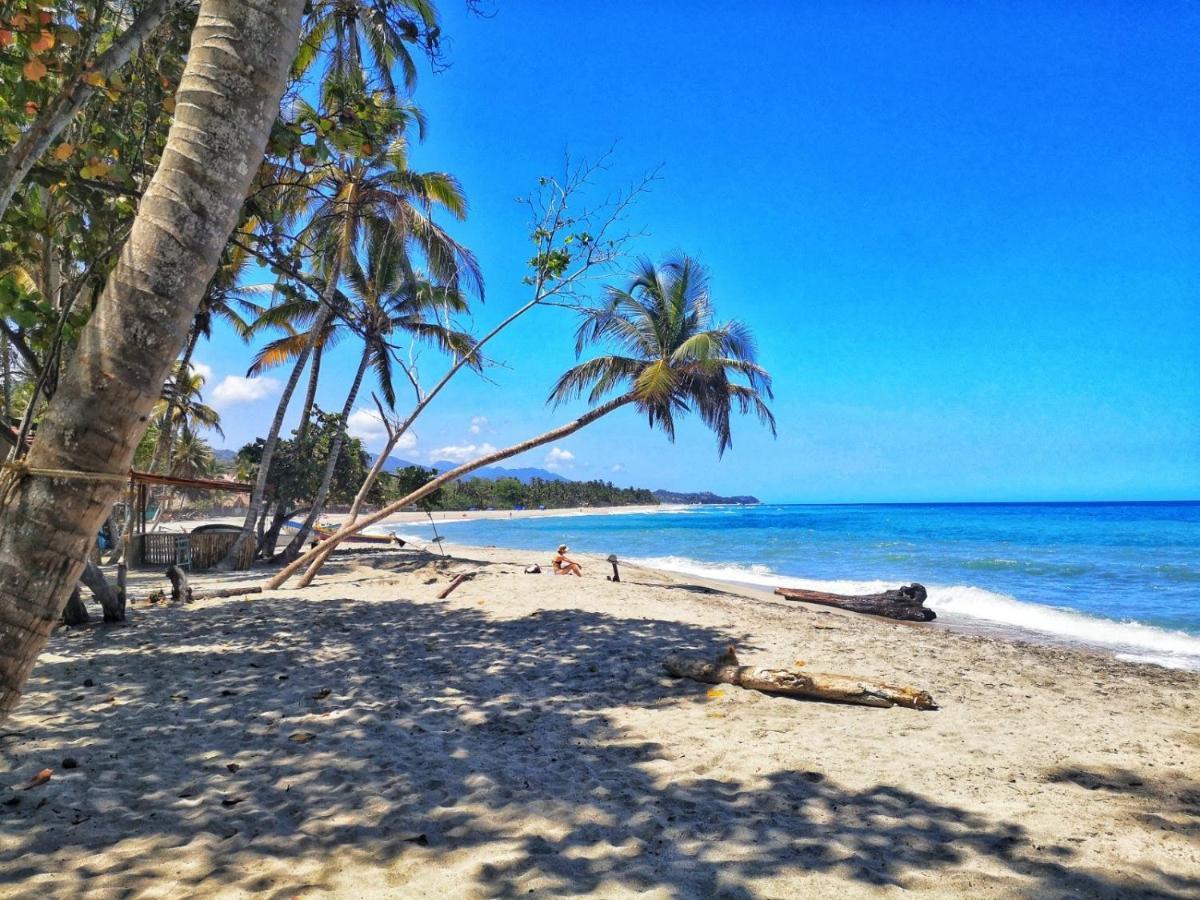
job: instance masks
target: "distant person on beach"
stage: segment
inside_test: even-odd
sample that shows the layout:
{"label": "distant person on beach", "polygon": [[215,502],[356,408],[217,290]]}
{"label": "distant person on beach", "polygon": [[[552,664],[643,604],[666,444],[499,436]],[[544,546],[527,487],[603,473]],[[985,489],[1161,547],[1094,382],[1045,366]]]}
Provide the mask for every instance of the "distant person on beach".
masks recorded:
{"label": "distant person on beach", "polygon": [[552,566],[553,570],[556,575],[562,575],[573,574],[581,578],[581,567],[575,562],[569,559],[565,554],[569,549],[567,545],[563,544],[558,547],[557,553],[552,562]]}

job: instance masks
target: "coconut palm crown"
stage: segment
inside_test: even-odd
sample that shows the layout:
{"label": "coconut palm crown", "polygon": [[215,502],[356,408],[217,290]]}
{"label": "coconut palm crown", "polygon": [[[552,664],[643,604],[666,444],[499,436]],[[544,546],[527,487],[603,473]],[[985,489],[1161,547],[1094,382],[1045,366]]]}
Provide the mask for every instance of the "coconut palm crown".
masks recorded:
{"label": "coconut palm crown", "polygon": [[587,345],[605,341],[619,353],[596,357],[571,368],[558,379],[548,400],[556,405],[588,393],[588,402],[594,404],[618,388],[625,388],[632,404],[673,441],[676,415],[694,410],[717,437],[719,456],[732,445],[730,417],[735,408],[742,414],[753,413],[775,434],[775,420],[765,401],[773,398],[770,374],[756,362],[756,345],[748,328],[738,321],[715,323],[707,270],[691,257],[683,256],[655,265],[651,260],[641,260],[626,288],[606,287],[606,303],[583,311],[584,319],[576,335],[576,355],[580,356]]}

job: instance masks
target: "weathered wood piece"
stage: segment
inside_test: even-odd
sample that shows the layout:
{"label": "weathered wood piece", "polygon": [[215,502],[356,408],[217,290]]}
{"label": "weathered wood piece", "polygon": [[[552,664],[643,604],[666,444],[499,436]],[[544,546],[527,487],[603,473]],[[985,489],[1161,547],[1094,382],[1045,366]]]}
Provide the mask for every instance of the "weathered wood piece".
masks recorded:
{"label": "weathered wood piece", "polygon": [[246,586],[215,590],[193,595],[193,599],[199,600],[206,599],[221,598],[251,594],[262,593],[262,586]]}
{"label": "weathered wood piece", "polygon": [[816,698],[831,701],[885,708],[897,705],[920,710],[938,709],[931,696],[927,691],[853,676],[729,665],[721,665],[717,662],[671,654],[662,663],[669,674],[707,683],[726,683],[767,693]]}
{"label": "weathered wood piece", "polygon": [[832,606],[856,612],[909,621],[930,621],[936,619],[936,612],[924,606],[927,595],[926,589],[921,584],[915,583],[900,588],[870,595],[845,595],[782,587],[776,588],[775,593],[787,599]]}
{"label": "weathered wood piece", "polygon": [[437,595],[437,599],[445,599],[452,592],[459,587],[462,583],[475,577],[476,573],[472,572],[460,574],[454,577],[450,584]]}
{"label": "weathered wood piece", "polygon": [[166,576],[170,579],[172,586],[172,603],[189,602],[193,600],[193,595],[189,583],[187,573],[177,565],[171,565],[165,571]]}
{"label": "weathered wood piece", "polygon": [[63,611],[62,618],[64,624],[70,626],[76,626],[88,623],[90,619],[89,613],[81,597],[80,588],[76,586],[72,592]]}
{"label": "weathered wood piece", "polygon": [[618,564],[618,557],[614,554],[610,554],[606,561],[612,565],[613,575],[608,580],[615,582],[620,582],[620,578]]}

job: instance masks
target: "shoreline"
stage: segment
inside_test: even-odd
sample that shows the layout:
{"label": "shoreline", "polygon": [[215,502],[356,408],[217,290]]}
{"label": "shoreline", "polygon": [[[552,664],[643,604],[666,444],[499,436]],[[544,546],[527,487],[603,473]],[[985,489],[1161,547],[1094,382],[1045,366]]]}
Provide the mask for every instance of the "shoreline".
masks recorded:
{"label": "shoreline", "polygon": [[[1086,637],[962,612],[942,610],[927,602],[939,614],[933,626],[954,632],[1065,649],[1081,649],[1127,663],[1194,672],[1200,671],[1200,652],[1173,653],[1159,648]],[[712,504],[660,504],[605,507],[576,507],[541,510],[487,510],[434,512],[434,523],[438,528],[463,522],[648,514],[670,514],[689,509],[721,506]],[[693,565],[676,568],[663,565],[660,559],[628,558],[642,566],[770,596],[776,584],[842,592],[837,583],[798,575],[771,573],[771,582],[759,583],[707,572],[703,569],[727,564],[689,560]],[[1012,598],[1014,602],[1042,615],[1069,617],[1078,620],[1072,624],[1105,629],[1130,627],[1154,632],[1161,639],[1178,639],[1200,643],[1200,636],[1135,620],[1125,621],[1097,616],[1082,611]],[[367,534],[391,534],[404,525],[429,526],[429,518],[422,512],[400,512],[365,530]],[[442,549],[470,552],[474,545],[447,540],[451,533],[443,536]],[[432,553],[439,544],[424,536],[408,534]],[[332,513],[321,520],[335,525],[346,521],[345,513]],[[493,546],[520,553],[537,552],[498,544]],[[205,521],[240,524],[240,519],[224,518]],[[174,523],[190,528],[201,522]],[[932,593],[938,586],[925,585]]]}

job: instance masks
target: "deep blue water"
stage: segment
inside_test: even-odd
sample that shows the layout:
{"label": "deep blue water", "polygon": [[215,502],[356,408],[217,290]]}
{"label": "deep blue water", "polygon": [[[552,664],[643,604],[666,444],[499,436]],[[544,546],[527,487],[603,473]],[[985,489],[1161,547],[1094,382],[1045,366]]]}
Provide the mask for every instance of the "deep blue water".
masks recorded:
{"label": "deep blue water", "polygon": [[[1106,648],[1122,656],[1200,669],[1200,502],[1175,503],[819,505],[765,505],[754,507],[697,507],[644,514],[569,516],[535,519],[455,521],[450,513],[443,531],[450,542],[480,545],[490,544],[537,551],[533,559],[546,562],[561,541],[584,553],[612,553],[680,571],[763,585],[823,586],[830,590],[863,591],[917,580],[930,589],[930,603],[943,621],[1003,627]],[[428,538],[430,529],[407,525],[396,530]]]}

